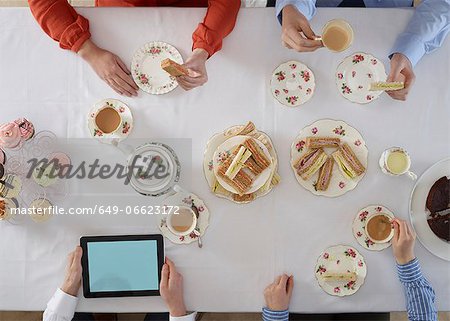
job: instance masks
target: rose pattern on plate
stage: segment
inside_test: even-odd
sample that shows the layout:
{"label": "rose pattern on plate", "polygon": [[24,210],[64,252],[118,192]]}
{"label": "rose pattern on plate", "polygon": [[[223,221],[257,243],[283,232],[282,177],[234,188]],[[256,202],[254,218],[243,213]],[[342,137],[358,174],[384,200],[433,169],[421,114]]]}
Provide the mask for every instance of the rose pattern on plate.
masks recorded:
{"label": "rose pattern on plate", "polygon": [[324,265],[319,265],[318,269],[317,269],[316,273],[319,273],[321,275],[327,271]]}
{"label": "rose pattern on plate", "polygon": [[286,95],[289,91],[287,89],[283,89],[283,91]]}
{"label": "rose pattern on plate", "polygon": [[360,231],[358,231],[357,234],[358,238],[359,237],[363,236],[362,232]]}
{"label": "rose pattern on plate", "polygon": [[93,134],[94,138],[96,136],[100,137],[103,136],[103,132],[98,129],[94,129]]}
{"label": "rose pattern on plate", "polygon": [[364,211],[360,213],[359,216],[360,221],[362,222],[366,220],[369,213],[368,211]]}
{"label": "rose pattern on plate", "polygon": [[302,152],[306,143],[304,140],[299,141],[296,145],[296,148],[298,152]]}
{"label": "rose pattern on plate", "polygon": [[367,95],[366,98],[366,100],[370,101],[375,97],[371,95]]}
{"label": "rose pattern on plate", "polygon": [[382,211],[382,207],[380,206],[378,206],[374,209],[378,212],[381,212]]}
{"label": "rose pattern on plate", "polygon": [[340,126],[336,127],[333,131],[336,135],[345,136],[345,130],[341,124]]}
{"label": "rose pattern on plate", "polygon": [[315,135],[318,133],[318,128],[317,127],[313,127],[311,130],[312,134]]}
{"label": "rose pattern on plate", "polygon": [[122,126],[122,132],[123,134],[127,134],[129,131],[131,127],[129,123],[125,121]]}
{"label": "rose pattern on plate", "polygon": [[337,293],[337,294],[341,292],[341,290],[339,286],[335,287],[333,291],[335,292],[333,293]]}
{"label": "rose pattern on plate", "polygon": [[352,90],[344,83],[343,82],[341,89],[343,94],[351,94],[352,92]]}
{"label": "rose pattern on plate", "polygon": [[376,65],[378,61],[377,60],[377,59],[372,58],[371,61],[372,65]]}
{"label": "rose pattern on plate", "polygon": [[338,185],[339,187],[339,188],[343,189],[346,185],[345,182],[341,181],[340,181]]}
{"label": "rose pattern on plate", "polygon": [[298,96],[288,96],[290,97],[286,97],[286,100],[289,104],[294,105],[296,104],[298,100]]}
{"label": "rose pattern on plate", "polygon": [[355,64],[359,63],[360,62],[364,61],[364,56],[360,54],[357,54],[353,56],[352,62]]}
{"label": "rose pattern on plate", "polygon": [[119,109],[119,113],[121,113],[125,112],[125,107],[121,106]]}
{"label": "rose pattern on plate", "polygon": [[356,253],[353,249],[349,248],[343,253],[346,255],[346,256],[354,258],[356,257]]}
{"label": "rose pattern on plate", "polygon": [[285,75],[286,75],[284,71],[280,71],[274,74],[277,76],[277,80],[280,81],[286,80],[285,79]]}
{"label": "rose pattern on plate", "polygon": [[373,246],[375,243],[371,240],[368,238],[366,238],[365,243],[367,247]]}
{"label": "rose pattern on plate", "polygon": [[360,259],[357,264],[358,264],[359,267],[363,267],[364,264],[362,260]]}
{"label": "rose pattern on plate", "polygon": [[367,77],[370,79],[372,79],[373,75],[372,73],[367,73]]}
{"label": "rose pattern on plate", "polygon": [[344,289],[345,288],[348,290],[354,290],[355,288],[355,281],[349,281],[348,283],[344,285]]}
{"label": "rose pattern on plate", "polygon": [[149,79],[147,75],[143,73],[142,74],[139,70],[135,70],[135,74],[136,74],[139,81],[142,85],[149,85]]}
{"label": "rose pattern on plate", "polygon": [[338,79],[343,79],[343,73],[338,73],[337,75]]}
{"label": "rose pattern on plate", "polygon": [[324,260],[325,259],[328,259],[329,257],[329,253],[325,252],[323,255]]}
{"label": "rose pattern on plate", "polygon": [[352,73],[352,77],[353,79],[356,75],[356,71],[352,71],[351,75]]}
{"label": "rose pattern on plate", "polygon": [[277,88],[274,92],[275,95],[278,96],[279,96],[280,92]]}
{"label": "rose pattern on plate", "polygon": [[308,82],[310,79],[310,74],[308,70],[302,70],[300,74],[302,78],[303,78],[305,82]]}
{"label": "rose pattern on plate", "polygon": [[355,141],[354,144],[356,146],[360,146],[362,144],[360,140],[359,139]]}
{"label": "rose pattern on plate", "polygon": [[313,89],[309,88],[306,90],[306,94],[309,94],[307,95],[311,94],[312,90]]}
{"label": "rose pattern on plate", "polygon": [[290,64],[289,63],[289,67],[292,69],[296,69],[297,65],[294,63]]}

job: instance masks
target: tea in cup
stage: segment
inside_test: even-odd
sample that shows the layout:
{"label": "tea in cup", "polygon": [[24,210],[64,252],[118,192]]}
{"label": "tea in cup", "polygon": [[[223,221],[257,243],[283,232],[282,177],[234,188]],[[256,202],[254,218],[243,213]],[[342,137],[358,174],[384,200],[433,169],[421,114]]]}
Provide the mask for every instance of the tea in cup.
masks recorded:
{"label": "tea in cup", "polygon": [[383,173],[393,176],[399,176],[405,174],[407,174],[411,179],[415,180],[417,179],[417,175],[410,171],[411,161],[409,154],[403,149],[398,147],[394,147],[384,151],[380,158],[379,163]]}
{"label": "tea in cup", "polygon": [[96,125],[99,130],[106,134],[109,134],[114,132],[120,127],[121,123],[121,117],[118,111],[112,107],[106,106],[97,111],[94,119]]}
{"label": "tea in cup", "polygon": [[369,217],[366,224],[365,229],[366,233],[370,240],[376,243],[385,243],[389,242],[392,238],[394,234],[394,232],[391,221],[391,217],[383,213],[378,213],[380,214],[375,214]]}
{"label": "tea in cup", "polygon": [[353,41],[354,35],[353,30],[350,24],[346,21],[342,19],[335,19],[330,21],[323,27],[322,32],[322,36],[316,39],[321,40],[325,47],[334,52],[340,52],[345,50],[350,47]]}
{"label": "tea in cup", "polygon": [[176,206],[173,213],[170,213],[167,219],[167,226],[170,231],[175,235],[184,236],[188,235],[193,232],[196,226],[197,222],[197,218],[194,211],[191,208],[183,206]]}

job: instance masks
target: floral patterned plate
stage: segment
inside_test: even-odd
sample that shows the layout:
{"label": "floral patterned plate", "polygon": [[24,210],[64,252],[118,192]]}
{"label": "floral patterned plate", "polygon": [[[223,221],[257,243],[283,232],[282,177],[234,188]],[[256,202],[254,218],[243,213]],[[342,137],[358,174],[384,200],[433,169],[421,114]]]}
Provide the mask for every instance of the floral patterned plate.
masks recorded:
{"label": "floral patterned plate", "polygon": [[[343,177],[336,163],[334,164],[332,176],[329,187],[326,191],[319,191],[315,188],[318,176],[318,171],[307,181],[303,180],[297,173],[293,165],[306,151],[305,145],[307,136],[319,136],[336,137],[340,138],[341,142],[345,142],[350,146],[357,157],[366,169],[368,162],[368,150],[364,140],[358,131],[343,121],[325,119],[317,121],[301,130],[299,134],[295,139],[291,146],[291,167],[299,184],[314,194],[330,197],[335,197],[340,196],[355,188],[359,182],[364,177],[364,173],[353,180],[349,180]],[[329,155],[336,150],[333,148],[324,148],[325,152]]]}
{"label": "floral patterned plate", "polygon": [[[163,202],[163,206],[186,206],[190,207],[194,206],[197,208],[199,215],[197,223],[195,230],[200,233],[200,236],[203,236],[209,224],[209,220],[210,214],[208,209],[203,201],[197,195],[183,190],[177,186],[175,186],[176,193],[167,197]],[[166,221],[168,216],[162,215],[163,217],[160,222],[159,227],[163,235],[164,236],[174,243],[179,244],[189,244],[197,240],[197,235],[193,232],[187,236],[179,236],[174,234],[168,229]]]}
{"label": "floral patterned plate", "polygon": [[339,65],[336,72],[336,84],[341,95],[352,102],[363,104],[369,103],[380,96],[383,91],[370,91],[370,85],[374,82],[386,81],[387,77],[383,63],[372,55],[360,52],[357,52],[345,58]]}
{"label": "floral patterned plate", "polygon": [[271,91],[273,96],[282,104],[289,107],[296,107],[307,102],[313,96],[315,88],[315,78],[313,73],[307,66],[300,62],[296,61],[288,61],[278,66],[273,73],[271,80]]}
{"label": "floral patterned plate", "polygon": [[[233,193],[238,193],[234,187],[230,185],[221,178],[217,173],[219,166],[223,163],[224,159],[229,156],[234,148],[242,143],[249,138],[253,138],[249,136],[245,136],[240,135],[234,136],[228,139],[217,148],[214,154],[213,158],[213,162],[214,172],[219,183],[227,190]],[[255,192],[263,186],[271,176],[273,164],[271,161],[271,165],[267,168],[256,178],[248,192],[245,194],[249,194]],[[273,160],[267,148],[263,143],[255,139],[255,141],[269,160]]]}
{"label": "floral patterned plate", "polygon": [[380,251],[386,249],[391,245],[391,241],[384,243],[375,243],[370,240],[367,235],[365,230],[365,226],[368,219],[373,215],[381,213],[385,214],[393,219],[394,215],[390,210],[385,207],[381,205],[371,205],[359,211],[353,222],[353,234],[359,244],[368,250],[376,251]]}
{"label": "floral patterned plate", "polygon": [[[256,128],[253,132],[245,134],[256,139],[264,144],[268,150],[272,160],[273,168],[271,174],[270,182],[267,187],[265,185],[254,193],[253,194],[254,198],[250,199],[241,200],[233,197],[234,194],[226,190],[222,193],[217,192],[213,192],[216,196],[227,199],[238,204],[244,204],[252,201],[269,193],[276,184],[275,176],[278,176],[278,160],[276,151],[270,138],[266,133],[259,131]],[[217,179],[214,173],[213,161],[214,153],[220,145],[231,137],[236,136],[246,125],[237,125],[229,128],[222,132],[213,135],[207,142],[204,154],[203,167],[204,174],[209,187],[212,189]]]}
{"label": "floral patterned plate", "polygon": [[[356,293],[363,284],[367,273],[367,268],[363,256],[355,249],[346,245],[338,245],[327,248],[319,257],[315,269],[315,275],[320,287],[327,293],[334,296],[347,296]],[[334,273],[338,273],[355,272],[357,276],[356,281],[346,281],[342,280],[338,281],[327,281],[321,276],[328,271]]]}
{"label": "floral patterned plate", "polygon": [[170,92],[178,86],[176,79],[161,68],[161,61],[167,58],[169,58],[178,63],[183,65],[183,60],[181,55],[177,49],[168,43],[157,41],[152,41],[139,48],[135,53],[132,60],[131,67],[132,76],[137,85],[145,92],[158,95]]}
{"label": "floral patterned plate", "polygon": [[[89,113],[88,118],[88,126],[89,132],[91,136],[98,139],[102,142],[119,142],[127,138],[133,127],[133,117],[130,108],[124,103],[118,100],[109,98],[96,103],[93,107]],[[98,110],[106,106],[113,108],[118,112],[121,118],[121,124],[115,132],[109,133],[103,133],[97,126],[95,122],[95,116]]]}

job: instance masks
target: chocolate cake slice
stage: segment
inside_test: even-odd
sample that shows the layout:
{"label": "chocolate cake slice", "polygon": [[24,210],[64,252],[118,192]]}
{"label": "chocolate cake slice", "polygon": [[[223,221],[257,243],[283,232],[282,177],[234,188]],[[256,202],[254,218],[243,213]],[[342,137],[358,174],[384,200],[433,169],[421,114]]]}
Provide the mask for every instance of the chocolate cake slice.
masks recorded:
{"label": "chocolate cake slice", "polygon": [[426,202],[426,208],[431,212],[431,216],[435,216],[435,213],[449,208],[450,198],[450,181],[447,177],[443,176],[438,180],[434,183],[429,192]]}
{"label": "chocolate cake slice", "polygon": [[450,212],[449,214],[443,215],[437,215],[428,219],[428,223],[431,229],[434,233],[434,234],[440,238],[445,240],[450,243]]}

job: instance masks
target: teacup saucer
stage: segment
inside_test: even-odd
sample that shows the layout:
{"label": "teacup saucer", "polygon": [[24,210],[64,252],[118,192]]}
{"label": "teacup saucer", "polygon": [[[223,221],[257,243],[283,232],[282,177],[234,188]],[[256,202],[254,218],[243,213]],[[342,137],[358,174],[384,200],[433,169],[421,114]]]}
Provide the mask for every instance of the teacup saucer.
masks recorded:
{"label": "teacup saucer", "polygon": [[305,103],[310,100],[314,93],[315,87],[315,78],[313,73],[307,66],[300,62],[296,61],[288,61],[278,66],[274,71],[271,80],[271,91],[274,98],[284,105],[290,107],[297,107]]}
{"label": "teacup saucer", "polygon": [[[363,256],[355,249],[346,245],[337,245],[325,249],[318,259],[315,269],[315,275],[320,287],[327,293],[334,296],[347,296],[356,293],[363,284],[367,273],[367,268]],[[336,281],[326,281],[322,275],[327,272],[344,273],[350,272],[356,274],[356,281],[351,281],[342,280]]]}
{"label": "teacup saucer", "polygon": [[[199,215],[197,222],[197,225],[195,229],[202,237],[204,234],[209,224],[209,218],[210,214],[208,209],[203,201],[196,195],[192,193],[178,189],[176,193],[169,196],[163,201],[162,206],[178,206],[191,207],[195,206],[197,208]],[[163,235],[164,236],[171,241],[176,244],[189,244],[197,240],[198,236],[195,232],[193,232],[186,236],[179,236],[172,233],[167,226],[166,219],[167,221],[167,215],[162,214],[162,217],[160,221],[159,227]]]}
{"label": "teacup saucer", "polygon": [[353,223],[353,234],[356,239],[360,245],[368,250],[375,251],[379,251],[383,250],[387,248],[391,245],[391,241],[384,243],[375,243],[369,239],[366,233],[365,226],[367,221],[370,216],[378,214],[383,213],[392,218],[395,218],[393,213],[385,207],[381,205],[370,205],[360,210],[356,216]]}
{"label": "teacup saucer", "polygon": [[[118,100],[114,99],[106,99],[96,103],[91,110],[88,115],[88,127],[90,136],[99,140],[102,142],[114,142],[118,143],[128,137],[133,128],[133,117],[130,108],[124,103]],[[114,132],[110,133],[105,133],[101,131],[98,127],[95,122],[95,116],[98,110],[106,106],[115,109],[121,117],[121,124]]]}

